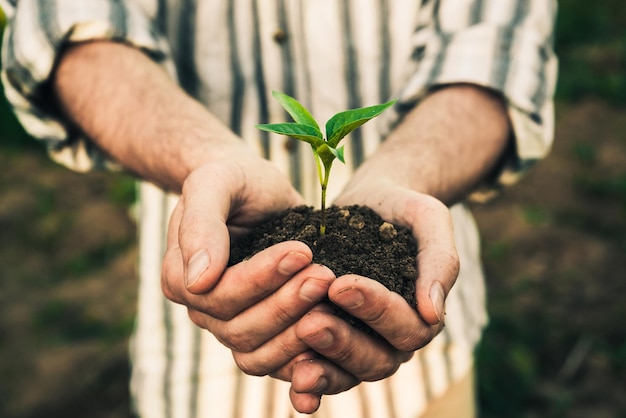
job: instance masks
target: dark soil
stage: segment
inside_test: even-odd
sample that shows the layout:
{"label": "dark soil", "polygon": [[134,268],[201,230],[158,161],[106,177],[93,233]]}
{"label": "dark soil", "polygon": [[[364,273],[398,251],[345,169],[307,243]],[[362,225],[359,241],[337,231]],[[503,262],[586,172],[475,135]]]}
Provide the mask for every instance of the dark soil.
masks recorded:
{"label": "dark soil", "polygon": [[[329,267],[337,277],[347,274],[356,274],[373,279],[404,297],[409,304],[416,309],[415,288],[417,243],[408,228],[395,226],[385,221],[371,209],[363,206],[331,207],[326,210],[326,234],[320,234],[321,212],[310,207],[301,206],[280,213],[237,242],[231,251],[231,264],[235,264],[272,245],[289,240],[296,240],[306,243],[313,251],[313,261]],[[342,311],[338,310],[337,314],[360,329],[369,330],[363,323]]]}

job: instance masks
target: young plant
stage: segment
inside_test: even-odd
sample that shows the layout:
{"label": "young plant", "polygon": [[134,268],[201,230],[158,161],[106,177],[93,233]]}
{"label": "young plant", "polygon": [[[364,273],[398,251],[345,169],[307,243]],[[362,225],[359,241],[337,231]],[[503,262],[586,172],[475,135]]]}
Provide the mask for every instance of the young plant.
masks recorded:
{"label": "young plant", "polygon": [[341,140],[354,130],[381,113],[397,101],[394,100],[378,105],[348,110],[336,114],[327,121],[325,128],[326,138],[322,133],[318,124],[307,109],[295,99],[283,93],[272,91],[273,96],[278,102],[290,115],[295,122],[289,123],[261,124],[255,126],[262,130],[292,137],[311,144],[321,188],[321,213],[320,234],[324,235],[326,227],[326,192],[331,168],[335,158],[344,163],[344,146],[337,147]]}

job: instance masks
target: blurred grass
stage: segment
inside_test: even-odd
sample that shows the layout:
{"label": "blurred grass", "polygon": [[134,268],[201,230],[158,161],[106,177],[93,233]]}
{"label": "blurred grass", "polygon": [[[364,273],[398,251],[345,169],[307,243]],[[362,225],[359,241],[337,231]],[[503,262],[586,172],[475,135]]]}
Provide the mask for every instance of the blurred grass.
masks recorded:
{"label": "blurred grass", "polygon": [[[507,191],[501,200],[486,208],[476,208],[480,224],[487,227],[496,212],[506,213],[499,231],[491,231],[494,241],[485,240],[483,255],[488,276],[490,323],[477,353],[481,417],[625,417],[626,345],[623,338],[623,319],[626,313],[619,299],[625,289],[626,249],[626,161],[623,157],[626,147],[626,3],[619,0],[560,0],[555,44],[560,68],[557,90],[557,140],[553,154],[517,186]],[[518,224],[518,228],[504,239],[502,229]],[[582,109],[565,121],[561,119],[577,106]],[[538,195],[533,186],[550,195]]]}
{"label": "blurred grass", "polygon": [[559,100],[573,102],[586,97],[598,97],[615,104],[626,104],[626,30],[626,2],[619,0],[598,0],[591,2],[584,0],[561,0],[559,4],[559,13],[555,43],[560,62],[560,70],[557,94]]}
{"label": "blurred grass", "polygon": [[[129,377],[127,353],[128,339],[134,324],[136,305],[136,231],[128,209],[135,202],[135,179],[121,173],[74,173],[54,163],[47,157],[44,145],[29,137],[10,110],[0,86],[0,194],[0,301],[0,416],[14,418],[82,416],[99,417],[131,417],[127,386]],[[3,24],[3,15],[0,11],[0,29]]]}

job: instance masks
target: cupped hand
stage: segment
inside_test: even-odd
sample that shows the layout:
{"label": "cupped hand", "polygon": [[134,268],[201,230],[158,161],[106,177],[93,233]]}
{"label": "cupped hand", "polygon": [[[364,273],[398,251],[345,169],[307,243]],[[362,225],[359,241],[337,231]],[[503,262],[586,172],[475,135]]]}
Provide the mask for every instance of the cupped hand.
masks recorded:
{"label": "cupped hand", "polygon": [[183,184],[181,197],[171,216],[168,230],[167,247],[163,265],[163,286],[165,290],[171,289],[181,297],[187,292],[198,294],[206,293],[215,287],[227,266],[230,250],[230,240],[244,233],[277,212],[303,203],[303,199],[295,190],[284,176],[270,162],[257,157],[246,155],[238,159],[232,159],[206,164],[193,171],[186,179]]}
{"label": "cupped hand", "polygon": [[460,264],[454,237],[454,228],[448,207],[435,197],[414,191],[385,176],[360,176],[354,178],[352,182],[334,204],[339,205],[357,204],[368,206],[387,221],[410,229],[418,244],[416,264],[418,272],[416,280],[416,291],[417,309],[421,317],[426,324],[435,326],[443,322],[445,311],[445,299],[456,280],[459,272]]}
{"label": "cupped hand", "polygon": [[282,333],[296,320],[314,306],[325,295],[334,276],[327,268],[311,264],[312,252],[304,243],[292,241],[273,246],[243,262],[228,268],[230,240],[276,212],[303,203],[302,199],[280,172],[268,162],[259,158],[243,156],[235,161],[223,161],[202,166],[190,174],[183,185],[181,197],[171,216],[168,230],[167,247],[162,266],[162,289],[168,299],[187,306],[191,320],[211,332],[221,341],[235,352],[250,352]]}
{"label": "cupped hand", "polygon": [[459,261],[455,246],[452,222],[447,207],[435,198],[411,190],[383,176],[360,177],[356,176],[336,202],[339,206],[356,204],[369,206],[387,221],[410,228],[418,243],[416,290],[417,307],[409,306],[401,296],[373,280],[355,275],[348,275],[337,278],[330,286],[328,295],[331,301],[375,330],[383,339],[365,334],[323,309],[316,309],[304,316],[297,324],[296,335],[320,356],[297,362],[292,371],[291,400],[298,411],[311,413],[318,408],[322,395],[344,391],[364,381],[380,380],[393,374],[401,364],[409,359],[414,351],[428,344],[444,327],[445,298],[455,282],[459,271]]}

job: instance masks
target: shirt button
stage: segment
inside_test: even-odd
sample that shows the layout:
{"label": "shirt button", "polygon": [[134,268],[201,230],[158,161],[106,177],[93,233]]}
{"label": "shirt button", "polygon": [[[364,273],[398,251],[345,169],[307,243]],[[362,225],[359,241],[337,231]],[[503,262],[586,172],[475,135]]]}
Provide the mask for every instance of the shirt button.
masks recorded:
{"label": "shirt button", "polygon": [[283,145],[285,150],[289,153],[293,153],[296,151],[297,141],[298,140],[291,138],[287,138],[289,139],[285,139]]}
{"label": "shirt button", "polygon": [[276,43],[281,44],[285,43],[287,39],[287,35],[285,31],[281,29],[277,29],[273,34],[273,39]]}

